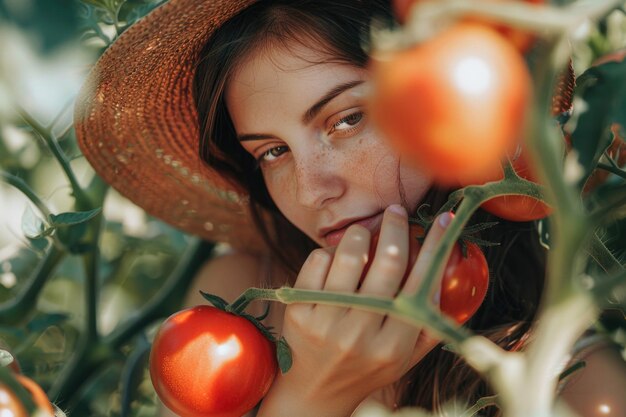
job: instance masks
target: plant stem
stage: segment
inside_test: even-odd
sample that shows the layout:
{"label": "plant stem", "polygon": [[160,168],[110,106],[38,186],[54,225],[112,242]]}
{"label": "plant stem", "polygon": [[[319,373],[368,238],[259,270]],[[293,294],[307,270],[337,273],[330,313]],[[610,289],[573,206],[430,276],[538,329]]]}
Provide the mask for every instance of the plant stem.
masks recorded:
{"label": "plant stem", "polygon": [[[98,316],[99,294],[98,276],[99,252],[94,245],[94,249],[83,256],[83,262],[85,273],[85,295],[84,299],[86,311],[86,329],[84,337],[94,341],[99,339],[99,335],[97,326]],[[93,242],[97,242],[97,236],[99,236],[99,232],[101,220],[101,214],[91,223],[99,225],[91,228],[90,234],[96,235],[89,240]]]}
{"label": "plant stem", "polygon": [[206,259],[207,245],[212,245],[196,239],[186,250],[176,268],[170,275],[155,297],[126,321],[117,326],[110,334],[97,338],[82,337],[76,350],[56,380],[49,393],[50,397],[62,405],[66,404],[82,385],[117,353],[121,347],[137,334],[143,328],[158,318],[165,317],[179,309],[192,279],[199,268]]}
{"label": "plant stem", "polygon": [[493,2],[488,0],[484,1],[451,0],[446,2],[426,1],[418,3],[413,9],[412,17],[407,22],[404,39],[409,38],[414,42],[420,42],[436,33],[438,28],[447,26],[442,22],[448,21],[470,15],[502,23],[506,26],[539,33],[543,36],[558,35],[575,30],[590,19],[594,20],[603,16],[611,10],[621,5],[624,0],[609,0],[579,1],[564,7],[558,7],[546,5],[527,4],[523,2],[505,2],[493,8]]}
{"label": "plant stem", "polygon": [[606,273],[616,269],[623,269],[622,265],[601,240],[597,233],[593,233],[586,248],[587,255],[595,261]]}
{"label": "plant stem", "polygon": [[0,304],[0,323],[4,325],[11,325],[25,319],[35,308],[37,304],[32,300],[37,300],[40,292],[43,288],[47,280],[61,260],[65,257],[66,253],[60,249],[55,245],[51,245],[45,256],[40,262],[27,281],[15,297]]}
{"label": "plant stem", "polygon": [[88,200],[84,194],[84,191],[77,180],[74,173],[69,160],[66,156],[54,137],[45,127],[40,124],[30,115],[24,109],[20,108],[18,111],[23,120],[33,129],[35,133],[41,137],[59,163],[67,178],[70,183],[75,198],[76,198],[78,205],[82,206],[89,205]]}
{"label": "plant stem", "polygon": [[626,171],[615,166],[610,164],[607,164],[600,162],[597,165],[597,167],[603,169],[623,178],[626,179]]}
{"label": "plant stem", "polygon": [[[612,295],[613,292],[621,287],[626,287],[626,268],[623,268],[613,275],[600,280],[596,279],[591,290],[592,293],[600,305],[607,305],[607,298]],[[626,297],[623,296],[626,292],[626,289],[622,289],[622,299],[617,301],[622,304],[622,308],[626,307]]]}
{"label": "plant stem", "polygon": [[311,303],[356,308],[381,314],[387,314],[404,321],[417,327],[427,327],[432,330],[433,334],[451,343],[460,343],[472,335],[466,328],[459,327],[450,320],[443,317],[440,312],[435,311],[427,304],[415,305],[410,298],[401,295],[395,298],[367,296],[362,294],[300,289],[288,287],[282,287],[277,289],[247,288],[227,309],[228,311],[241,310],[253,300],[277,301],[284,304],[301,303]]}
{"label": "plant stem", "polygon": [[29,186],[25,181],[18,177],[2,170],[0,170],[0,179],[22,192],[38,209],[43,216],[48,219],[51,212],[47,206]]}
{"label": "plant stem", "polygon": [[492,406],[498,406],[498,395],[493,395],[491,396],[483,397],[478,400],[475,404],[464,412],[460,417],[471,417],[478,413],[481,410],[487,407]]}
{"label": "plant stem", "polygon": [[209,251],[213,244],[199,240],[194,240],[184,252],[176,268],[169,276],[156,295],[138,311],[118,326],[109,334],[102,338],[103,343],[116,349],[126,343],[147,325],[160,318],[166,317],[177,311],[181,306],[190,284],[197,271],[206,260]]}

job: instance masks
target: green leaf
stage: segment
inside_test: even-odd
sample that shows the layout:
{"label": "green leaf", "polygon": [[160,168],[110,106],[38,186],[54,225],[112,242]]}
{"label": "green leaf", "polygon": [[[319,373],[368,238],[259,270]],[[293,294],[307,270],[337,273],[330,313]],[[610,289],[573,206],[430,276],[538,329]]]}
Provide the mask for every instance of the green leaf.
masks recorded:
{"label": "green leaf", "polygon": [[218,308],[225,311],[228,304],[228,302],[222,298],[216,295],[200,291],[200,294],[210,303],[217,308]]}
{"label": "green leaf", "polygon": [[30,205],[27,205],[25,210],[22,216],[21,225],[22,231],[27,238],[31,239],[35,239],[39,238],[43,236],[46,229],[45,222],[41,218],[37,216],[33,210]]}
{"label": "green leaf", "polygon": [[92,210],[87,211],[75,212],[67,212],[56,215],[52,214],[50,215],[48,220],[52,226],[58,227],[75,225],[87,222],[88,221],[96,216],[101,212],[101,208],[97,208]]}
{"label": "green leaf", "polygon": [[619,62],[611,62],[598,66],[590,68],[578,78],[576,95],[584,100],[584,107],[577,120],[575,129],[572,134],[572,144],[578,153],[579,161],[585,172],[582,181],[592,172],[605,149],[610,145],[612,138],[610,127],[614,122],[626,127],[626,60]]}
{"label": "green leaf", "polygon": [[71,248],[77,246],[87,230],[87,225],[88,224],[84,223],[77,224],[57,229],[57,237],[66,247]]}
{"label": "green leaf", "polygon": [[44,330],[51,326],[59,324],[65,321],[69,318],[69,315],[64,313],[42,313],[37,315],[28,323],[26,327],[29,331],[34,332],[39,332]]}
{"label": "green leaf", "polygon": [[276,347],[277,345],[277,358],[280,370],[282,374],[284,374],[289,371],[293,363],[291,350],[285,338],[281,337],[277,342]]}
{"label": "green leaf", "polygon": [[47,248],[49,244],[49,240],[44,237],[39,237],[41,238],[28,238],[30,244],[35,251],[42,252]]}

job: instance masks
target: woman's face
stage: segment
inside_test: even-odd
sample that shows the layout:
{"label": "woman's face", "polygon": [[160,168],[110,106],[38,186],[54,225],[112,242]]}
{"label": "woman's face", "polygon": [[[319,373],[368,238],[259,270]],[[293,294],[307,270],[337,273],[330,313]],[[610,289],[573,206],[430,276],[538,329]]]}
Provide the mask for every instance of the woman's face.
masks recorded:
{"label": "woman's face", "polygon": [[227,107],[242,145],[258,162],[270,195],[278,208],[288,220],[322,247],[337,245],[348,225],[357,222],[375,233],[379,229],[384,209],[394,203],[405,205],[409,213],[415,210],[430,185],[430,179],[421,172],[403,165],[371,123],[365,109],[365,93],[369,72],[359,67],[336,63],[323,63],[327,58],[318,52],[302,49],[273,48],[270,52],[252,54],[233,76],[226,90]]}

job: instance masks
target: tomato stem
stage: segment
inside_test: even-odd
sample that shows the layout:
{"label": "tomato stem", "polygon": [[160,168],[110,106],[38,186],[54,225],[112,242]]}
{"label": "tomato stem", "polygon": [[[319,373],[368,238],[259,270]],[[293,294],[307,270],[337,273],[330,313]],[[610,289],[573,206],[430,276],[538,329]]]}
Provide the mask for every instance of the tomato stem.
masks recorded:
{"label": "tomato stem", "polygon": [[427,304],[414,304],[408,296],[400,295],[394,299],[383,297],[375,297],[352,293],[297,289],[289,287],[283,287],[276,289],[253,288],[246,289],[231,305],[231,310],[235,304],[239,306],[245,305],[254,300],[278,301],[284,304],[301,303],[312,303],[357,308],[381,314],[388,314],[419,327],[427,326],[437,336],[449,342],[459,344],[471,336],[471,332],[447,318]]}
{"label": "tomato stem", "polygon": [[49,129],[40,124],[24,109],[19,106],[18,112],[23,121],[31,127],[36,135],[40,137],[57,160],[65,174],[69,182],[72,189],[72,193],[76,200],[78,206],[89,206],[89,199],[80,185],[70,164],[69,160],[61,148],[56,138]]}
{"label": "tomato stem", "polygon": [[51,211],[47,206],[41,199],[28,185],[24,180],[3,170],[0,170],[0,180],[1,180],[14,187],[24,194],[37,208],[45,219],[49,218]]}
{"label": "tomato stem", "polygon": [[29,315],[30,312],[35,309],[36,305],[33,301],[37,299],[39,294],[43,288],[49,277],[66,255],[67,254],[55,245],[51,245],[44,257],[39,263],[19,292],[16,296],[0,304],[0,323],[5,324],[14,324],[22,320]]}
{"label": "tomato stem", "polygon": [[403,47],[408,43],[406,39],[416,42],[421,42],[435,35],[440,27],[447,27],[444,23],[470,15],[499,22],[509,27],[536,33],[544,37],[558,35],[578,29],[585,21],[599,19],[611,10],[621,5],[624,0],[597,0],[593,2],[576,2],[564,7],[558,7],[549,5],[527,4],[523,2],[504,2],[493,8],[493,1],[479,1],[451,0],[443,2],[430,2],[416,3],[410,19],[406,22],[405,31],[401,35],[402,42],[395,42]]}

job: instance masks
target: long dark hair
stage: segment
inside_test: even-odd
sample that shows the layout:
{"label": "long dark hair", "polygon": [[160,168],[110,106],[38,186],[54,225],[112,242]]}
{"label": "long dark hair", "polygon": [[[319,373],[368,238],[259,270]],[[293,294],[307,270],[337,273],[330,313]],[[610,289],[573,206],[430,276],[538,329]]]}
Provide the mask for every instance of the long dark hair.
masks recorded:
{"label": "long dark hair", "polygon": [[[317,245],[284,218],[271,199],[253,157],[247,153],[239,143],[224,101],[224,91],[235,70],[254,50],[277,47],[290,48],[294,41],[309,48],[318,47],[328,59],[323,62],[338,62],[361,67],[367,66],[370,29],[374,20],[380,25],[394,25],[388,0],[261,0],[241,12],[217,30],[207,43],[199,58],[195,81],[195,89],[201,136],[199,153],[202,159],[234,182],[244,186],[249,192],[251,209],[257,226],[273,253],[295,277],[305,258]],[[501,243],[485,249],[491,272],[490,290],[483,305],[467,324],[473,330],[488,337],[507,349],[519,348],[526,339],[536,310],[543,285],[545,254],[538,241],[533,223],[513,223],[499,220],[499,224],[485,232],[482,238]],[[418,405],[431,410],[447,400],[453,399],[471,402],[490,393],[489,388],[479,376],[457,356],[437,347],[397,383],[397,406]],[[449,190],[433,188],[423,200],[435,210],[445,202]],[[493,221],[493,216],[480,211],[473,217],[476,222]],[[496,415],[498,410],[490,410],[489,415]]]}

